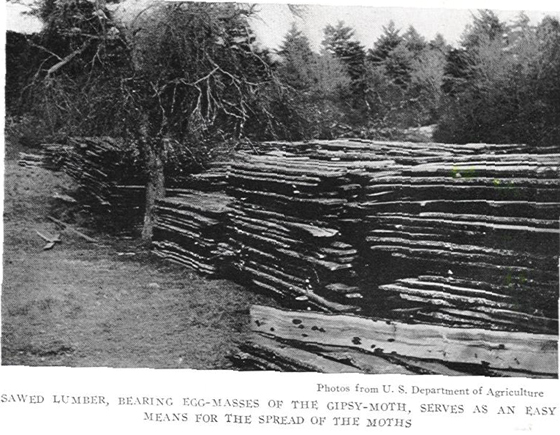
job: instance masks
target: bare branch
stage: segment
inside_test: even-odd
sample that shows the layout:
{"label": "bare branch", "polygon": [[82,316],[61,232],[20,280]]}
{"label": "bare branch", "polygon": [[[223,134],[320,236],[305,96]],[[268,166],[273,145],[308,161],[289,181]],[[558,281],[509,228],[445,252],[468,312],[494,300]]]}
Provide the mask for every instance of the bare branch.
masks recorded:
{"label": "bare branch", "polygon": [[46,78],[48,78],[55,73],[61,68],[63,67],[70,62],[77,56],[84,52],[89,46],[90,42],[88,41],[80,48],[68,55],[56,64],[53,66],[47,71]]}
{"label": "bare branch", "polygon": [[63,59],[55,53],[49,50],[41,45],[34,43],[31,38],[27,38],[27,43],[28,41],[29,45],[33,47],[41,50],[55,57],[59,60],[62,61]]}

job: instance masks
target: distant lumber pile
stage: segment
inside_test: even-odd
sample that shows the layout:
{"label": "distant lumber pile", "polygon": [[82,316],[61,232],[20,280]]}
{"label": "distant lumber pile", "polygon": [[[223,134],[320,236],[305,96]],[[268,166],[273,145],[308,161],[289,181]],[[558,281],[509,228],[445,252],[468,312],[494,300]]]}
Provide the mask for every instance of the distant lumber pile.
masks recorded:
{"label": "distant lumber pile", "polygon": [[136,165],[130,152],[126,149],[122,142],[108,137],[76,138],[69,139],[73,149],[68,153],[64,167],[64,171],[72,177],[77,183],[83,197],[94,214],[107,214],[110,219],[121,220],[134,220],[143,204],[144,181],[141,172]]}
{"label": "distant lumber pile", "polygon": [[30,153],[20,152],[19,155],[18,165],[25,167],[45,167],[45,159],[43,154]]}
{"label": "distant lumber pile", "polygon": [[41,151],[37,154],[20,153],[19,165],[41,167],[52,170],[62,171],[69,175],[78,185],[76,200],[81,203],[85,210],[90,211],[94,216],[102,217],[113,226],[132,230],[140,224],[144,208],[145,196],[144,192],[145,180],[134,149],[130,148],[121,141],[108,137],[75,137],[69,139],[67,144],[45,144],[41,146]]}
{"label": "distant lumber pile", "polygon": [[[23,166],[32,166],[55,170],[62,170],[75,180],[78,186],[77,199],[83,207],[94,215],[102,218],[114,228],[124,232],[133,232],[138,230],[141,225],[145,207],[145,187],[147,178],[139,148],[133,142],[107,137],[74,137],[67,140],[67,144],[43,144],[38,154],[21,153],[19,164]],[[178,195],[188,190],[185,186],[203,191],[207,189],[214,192],[219,184],[216,177],[209,177],[209,173],[200,174],[200,184],[190,186],[194,181],[194,177],[183,175],[192,171],[192,167],[180,166],[184,158],[176,158],[165,167],[166,174],[170,175],[166,187],[171,194]],[[225,180],[225,175],[223,171],[220,176]]]}
{"label": "distant lumber pile", "polygon": [[64,145],[54,143],[56,144],[43,144],[40,149],[32,153],[20,152],[19,155],[18,165],[25,167],[38,167],[54,171],[59,171],[63,169],[69,152],[71,152],[73,147],[69,145]]}

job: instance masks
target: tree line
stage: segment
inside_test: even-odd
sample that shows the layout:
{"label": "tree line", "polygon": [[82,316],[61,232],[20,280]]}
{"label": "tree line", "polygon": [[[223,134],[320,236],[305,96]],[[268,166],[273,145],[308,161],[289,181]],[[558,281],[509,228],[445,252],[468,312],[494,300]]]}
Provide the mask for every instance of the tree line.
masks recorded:
{"label": "tree line", "polygon": [[134,144],[148,174],[146,237],[150,232],[150,212],[154,199],[164,194],[164,177],[174,161],[182,165],[200,166],[243,141],[278,139],[292,140],[349,136],[396,138],[404,128],[435,124],[434,140],[445,142],[522,142],[537,146],[557,144],[560,138],[560,21],[548,16],[534,26],[523,13],[512,23],[503,23],[492,11],[478,11],[455,48],[440,35],[428,41],[411,26],[403,31],[390,21],[369,50],[357,40],[354,30],[342,22],[325,27],[320,52],[313,51],[307,37],[294,24],[277,50],[260,47],[249,23],[257,11],[253,5],[225,3],[155,3],[127,20],[116,20],[111,3],[105,0],[39,0],[34,12],[44,23],[41,33],[27,37],[7,33],[6,113],[30,140],[62,139],[74,135],[108,135],[125,138]]}
{"label": "tree line", "polygon": [[560,22],[549,15],[536,25],[531,25],[527,16],[522,13],[511,23],[502,22],[492,11],[482,10],[473,16],[473,21],[465,30],[458,46],[453,48],[440,34],[428,41],[411,26],[403,32],[390,21],[371,49],[367,49],[355,39],[353,30],[342,22],[325,27],[321,54],[312,53],[307,39],[294,25],[285,38],[279,53],[282,57],[279,70],[285,81],[299,90],[297,97],[302,119],[314,123],[313,128],[302,129],[302,136],[326,136],[339,134],[331,125],[347,126],[356,134],[367,136],[386,129],[397,129],[436,124],[434,139],[443,142],[461,143],[476,142],[501,143],[526,143],[537,146],[558,144],[560,137]]}
{"label": "tree line", "polygon": [[429,41],[412,26],[403,31],[390,21],[369,50],[356,39],[354,30],[342,22],[325,27],[320,52],[313,51],[307,37],[293,24],[278,50],[259,47],[248,21],[256,9],[247,5],[203,4],[155,5],[123,25],[114,18],[105,0],[42,0],[35,11],[45,24],[41,33],[25,39],[16,34],[8,34],[6,100],[8,113],[41,115],[50,132],[130,135],[130,125],[139,126],[138,116],[143,117],[150,136],[169,135],[183,141],[189,137],[196,140],[241,138],[268,139],[301,139],[337,137],[344,135],[374,136],[383,131],[436,124],[435,139],[447,142],[520,142],[538,145],[557,144],[560,134],[560,21],[547,16],[534,26],[522,12],[512,23],[504,23],[490,10],[477,11],[456,48],[447,43],[441,34]]}

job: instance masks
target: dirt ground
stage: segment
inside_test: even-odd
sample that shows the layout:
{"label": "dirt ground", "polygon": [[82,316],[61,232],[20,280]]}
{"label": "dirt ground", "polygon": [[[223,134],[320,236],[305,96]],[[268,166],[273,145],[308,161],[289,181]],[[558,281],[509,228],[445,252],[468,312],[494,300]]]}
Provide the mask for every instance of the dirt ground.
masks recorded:
{"label": "dirt ground", "polygon": [[236,348],[236,343],[243,340],[247,332],[249,306],[254,303],[272,303],[267,297],[253,293],[229,281],[204,279],[189,269],[160,260],[139,246],[138,241],[111,237],[85,229],[81,230],[97,239],[99,243],[89,243],[67,231],[62,231],[62,243],[49,250],[42,250],[45,243],[35,231],[55,235],[59,230],[46,218],[56,205],[53,195],[72,189],[72,182],[65,175],[38,168],[21,168],[11,155],[5,166],[4,244],[2,298],[2,365],[175,368],[220,369],[232,368],[227,355]]}

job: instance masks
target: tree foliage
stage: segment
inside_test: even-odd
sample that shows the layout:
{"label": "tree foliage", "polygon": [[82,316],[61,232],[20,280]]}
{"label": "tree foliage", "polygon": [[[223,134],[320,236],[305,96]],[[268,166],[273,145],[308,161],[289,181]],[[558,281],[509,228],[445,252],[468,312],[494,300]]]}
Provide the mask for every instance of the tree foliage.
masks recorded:
{"label": "tree foliage", "polygon": [[[255,11],[250,5],[214,3],[158,3],[125,25],[116,21],[104,0],[42,0],[37,12],[46,25],[40,35],[28,39],[28,49],[8,59],[13,66],[16,58],[32,64],[34,74],[18,76],[10,66],[7,79],[15,85],[7,94],[11,113],[19,113],[25,109],[56,134],[108,134],[132,138],[142,143],[141,149],[156,151],[173,145],[174,153],[186,153],[200,162],[213,157],[214,144],[249,139],[335,137],[342,134],[365,134],[374,128],[401,128],[438,123],[437,138],[443,141],[527,142],[539,145],[558,142],[560,87],[560,33],[558,20],[547,16],[541,23],[533,24],[523,13],[512,23],[503,23],[493,11],[478,11],[455,47],[450,46],[440,34],[429,41],[412,26],[402,30],[390,21],[367,53],[353,29],[342,22],[325,27],[321,52],[314,52],[305,34],[294,24],[275,53],[259,47],[248,20]],[[8,53],[20,42],[10,36]]]}
{"label": "tree foliage", "polygon": [[403,41],[403,38],[400,34],[400,30],[396,28],[395,23],[391,20],[388,25],[382,27],[383,33],[377,40],[373,48],[369,50],[368,55],[370,61],[374,64],[378,65],[382,63],[390,56],[391,52],[397,48]]}
{"label": "tree foliage", "polygon": [[355,39],[355,31],[350,27],[345,25],[344,21],[339,21],[336,26],[327,25],[324,30],[324,37],[322,44],[324,51],[342,62],[350,79],[350,93],[346,97],[346,103],[349,109],[352,109],[349,117],[354,123],[359,122],[364,122],[367,112],[367,104],[365,100],[366,87],[365,80],[366,67],[365,66],[366,54],[364,46]]}
{"label": "tree foliage", "polygon": [[254,36],[247,21],[252,9],[233,4],[180,3],[161,6],[147,16],[134,22],[132,41],[134,69],[134,82],[138,88],[132,96],[136,98],[134,106],[140,107],[149,117],[151,135],[170,135],[179,140],[194,138],[219,137],[223,139],[257,136],[270,137],[276,135],[281,128],[276,122],[264,94],[274,83],[267,52],[256,47]]}
{"label": "tree foliage", "polygon": [[336,26],[327,25],[324,30],[324,38],[322,43],[324,50],[328,53],[341,60],[347,68],[348,74],[353,81],[359,81],[363,75],[365,58],[365,49],[359,42],[354,39],[355,31],[350,27],[345,25],[343,21],[339,21]]}
{"label": "tree foliage", "polygon": [[279,80],[286,86],[285,96],[290,100],[285,106],[287,110],[284,115],[290,120],[286,122],[292,126],[292,137],[297,139],[319,137],[323,138],[336,137],[345,126],[344,97],[350,94],[351,80],[344,63],[326,50],[319,54],[312,51],[308,40],[294,24],[285,36],[282,44],[277,52],[280,58],[276,67]]}
{"label": "tree foliage", "polygon": [[442,114],[435,137],[441,141],[464,142],[520,142],[538,145],[552,145],[560,140],[560,61],[560,28],[558,20],[548,17],[536,26],[531,26],[526,16],[521,15],[509,26],[499,21],[495,15],[487,11],[481,11],[465,34],[460,47],[448,53],[443,86],[445,110]]}
{"label": "tree foliage", "polygon": [[281,58],[278,68],[284,82],[295,89],[300,90],[304,90],[308,88],[313,84],[312,67],[311,65],[314,60],[315,56],[310,46],[309,40],[297,27],[293,22],[292,26],[285,36],[282,44],[276,52]]}
{"label": "tree foliage", "polygon": [[372,125],[382,127],[390,126],[401,127],[423,125],[437,119],[441,99],[440,90],[444,60],[445,42],[441,36],[430,44],[411,25],[403,35],[391,20],[388,25],[383,27],[383,32],[368,53],[366,84],[368,102],[372,116],[370,121]]}
{"label": "tree foliage", "polygon": [[39,35],[27,39],[37,56],[32,66],[33,73],[21,96],[24,103],[33,115],[44,122],[51,134],[61,136],[81,134],[89,135],[102,134],[123,135],[125,112],[122,89],[122,77],[130,74],[130,55],[124,35],[104,2],[83,0],[47,0],[38,4],[36,12],[44,21],[44,26]]}
{"label": "tree foliage", "polygon": [[257,47],[248,19],[254,10],[250,6],[219,3],[159,3],[124,26],[118,25],[103,0],[47,0],[37,9],[45,24],[38,45],[44,54],[32,84],[34,99],[33,104],[44,118],[49,118],[53,130],[75,135],[106,134],[121,136],[136,144],[143,159],[148,181],[145,237],[150,238],[154,200],[164,194],[164,168],[171,154],[187,156],[202,164],[212,157],[216,145],[247,138],[262,139],[281,137],[291,130],[280,114],[289,101],[284,96],[284,86],[275,75],[267,51]]}

